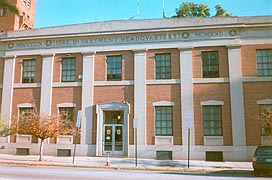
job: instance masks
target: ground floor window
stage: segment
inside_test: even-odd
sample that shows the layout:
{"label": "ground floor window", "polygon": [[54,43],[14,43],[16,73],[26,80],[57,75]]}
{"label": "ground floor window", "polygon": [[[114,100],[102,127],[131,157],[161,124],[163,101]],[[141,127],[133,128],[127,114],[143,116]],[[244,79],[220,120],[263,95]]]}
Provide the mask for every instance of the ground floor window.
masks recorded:
{"label": "ground floor window", "polygon": [[264,136],[272,135],[272,104],[261,104],[263,105],[259,105],[260,116],[261,124],[261,135]]}
{"label": "ground floor window", "polygon": [[222,126],[221,109],[221,105],[205,105],[204,107],[203,105],[204,121],[204,135],[207,136],[221,136],[222,134]]}
{"label": "ground floor window", "polygon": [[63,118],[67,120],[67,122],[73,122],[74,116],[74,107],[61,107],[59,108],[59,112],[63,117]]}
{"label": "ground floor window", "polygon": [[24,129],[24,125],[23,122],[25,122],[24,119],[25,118],[33,112],[33,108],[31,107],[21,107],[23,108],[19,108],[19,118],[18,129],[21,135],[22,134],[27,134],[20,130]]}
{"label": "ground floor window", "polygon": [[159,106],[157,107],[155,107],[156,115],[156,135],[159,136],[172,136],[173,132],[172,131],[173,127],[172,126],[172,107],[170,106],[162,106],[164,107]]}

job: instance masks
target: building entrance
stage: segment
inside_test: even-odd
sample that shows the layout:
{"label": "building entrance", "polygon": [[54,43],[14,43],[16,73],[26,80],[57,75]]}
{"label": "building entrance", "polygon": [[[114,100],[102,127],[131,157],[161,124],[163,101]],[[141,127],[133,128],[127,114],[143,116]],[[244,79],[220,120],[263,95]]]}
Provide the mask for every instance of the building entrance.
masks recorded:
{"label": "building entrance", "polygon": [[103,138],[102,137],[103,145],[103,155],[105,155],[108,153],[110,153],[112,155],[118,155],[122,156],[125,154],[124,151],[124,124],[123,111],[104,111],[104,119]]}

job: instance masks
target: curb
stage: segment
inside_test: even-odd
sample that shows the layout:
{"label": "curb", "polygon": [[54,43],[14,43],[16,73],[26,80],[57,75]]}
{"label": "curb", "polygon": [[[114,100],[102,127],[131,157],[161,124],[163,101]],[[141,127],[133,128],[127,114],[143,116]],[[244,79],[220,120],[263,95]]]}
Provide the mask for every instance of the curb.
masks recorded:
{"label": "curb", "polygon": [[246,175],[253,174],[253,170],[235,170],[228,168],[207,169],[197,169],[177,168],[172,168],[166,167],[168,168],[156,167],[135,167],[115,166],[111,166],[91,165],[80,165],[68,164],[54,163],[34,162],[26,162],[6,161],[0,161],[0,164],[9,165],[19,165],[30,166],[59,167],[65,167],[84,168],[103,169],[124,170],[131,170],[152,171],[163,171],[168,172],[185,173],[214,174],[241,174]]}

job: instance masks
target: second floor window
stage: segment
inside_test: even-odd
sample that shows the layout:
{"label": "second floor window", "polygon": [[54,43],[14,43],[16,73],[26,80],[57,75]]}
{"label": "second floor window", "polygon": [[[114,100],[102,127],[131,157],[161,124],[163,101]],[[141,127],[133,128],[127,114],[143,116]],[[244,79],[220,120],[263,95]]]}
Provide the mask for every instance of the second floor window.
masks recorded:
{"label": "second floor window", "polygon": [[36,60],[34,59],[30,60],[23,60],[23,69],[22,82],[25,83],[34,83],[35,76],[35,72]]}
{"label": "second floor window", "polygon": [[271,49],[267,50],[269,49],[265,50],[258,50],[256,51],[257,57],[258,76],[272,76],[272,51]]}
{"label": "second floor window", "polygon": [[202,55],[202,64],[203,78],[218,78],[219,76],[219,67],[218,52],[216,51],[212,52],[202,52],[201,57]]}
{"label": "second floor window", "polygon": [[171,55],[169,54],[157,54],[155,55],[156,71],[156,79],[170,79],[171,77]]}
{"label": "second floor window", "polygon": [[107,59],[107,80],[110,81],[115,81],[122,80],[122,56],[108,56]]}
{"label": "second floor window", "polygon": [[204,119],[204,136],[221,136],[222,134],[222,125],[221,110],[221,106],[219,105],[205,105],[204,107],[203,105]]}
{"label": "second floor window", "polygon": [[63,58],[62,61],[62,82],[71,82],[75,81],[75,74],[76,66],[75,62],[76,62],[75,58]]}

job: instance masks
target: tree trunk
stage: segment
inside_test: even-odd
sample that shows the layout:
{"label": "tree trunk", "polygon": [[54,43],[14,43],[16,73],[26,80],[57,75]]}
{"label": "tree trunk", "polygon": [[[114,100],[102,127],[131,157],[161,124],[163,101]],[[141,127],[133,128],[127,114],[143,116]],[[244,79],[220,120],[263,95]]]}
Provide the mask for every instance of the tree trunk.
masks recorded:
{"label": "tree trunk", "polygon": [[39,161],[42,161],[43,159],[43,147],[44,139],[41,139],[40,146],[39,157]]}

